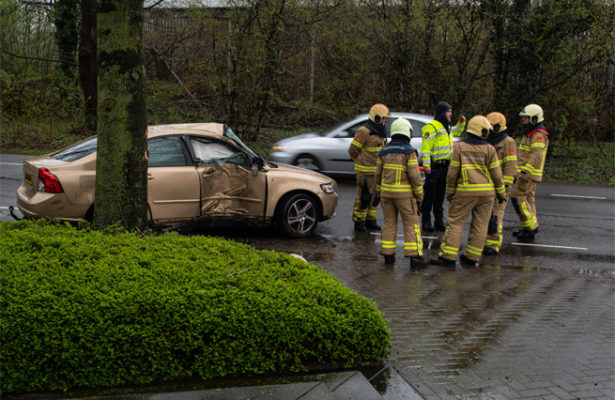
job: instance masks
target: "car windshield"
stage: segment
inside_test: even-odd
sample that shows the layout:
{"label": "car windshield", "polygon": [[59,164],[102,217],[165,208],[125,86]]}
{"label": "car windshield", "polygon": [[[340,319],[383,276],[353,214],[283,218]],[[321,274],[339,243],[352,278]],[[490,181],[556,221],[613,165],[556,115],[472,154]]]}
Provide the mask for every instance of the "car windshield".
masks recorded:
{"label": "car windshield", "polygon": [[343,121],[326,130],[318,132],[319,136],[326,136],[332,132],[336,131],[339,128],[343,125],[347,123],[347,121]]}
{"label": "car windshield", "polygon": [[97,137],[92,137],[54,153],[50,155],[50,157],[59,160],[69,162],[77,160],[90,154],[96,151],[97,147]]}

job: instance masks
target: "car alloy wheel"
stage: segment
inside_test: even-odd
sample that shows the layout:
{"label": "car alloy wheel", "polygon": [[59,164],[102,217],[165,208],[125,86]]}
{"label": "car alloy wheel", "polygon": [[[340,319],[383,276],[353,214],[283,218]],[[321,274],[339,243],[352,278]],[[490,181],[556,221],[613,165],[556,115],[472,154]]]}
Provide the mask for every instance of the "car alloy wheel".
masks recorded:
{"label": "car alloy wheel", "polygon": [[310,155],[305,154],[301,154],[301,155],[297,157],[293,163],[293,165],[306,169],[313,171],[319,172],[320,171],[320,167],[317,160],[312,156]]}
{"label": "car alloy wheel", "polygon": [[278,225],[284,233],[292,237],[306,237],[310,235],[316,227],[318,220],[318,208],[314,201],[310,196],[303,194],[296,194],[286,199],[281,209],[281,213],[278,217]]}

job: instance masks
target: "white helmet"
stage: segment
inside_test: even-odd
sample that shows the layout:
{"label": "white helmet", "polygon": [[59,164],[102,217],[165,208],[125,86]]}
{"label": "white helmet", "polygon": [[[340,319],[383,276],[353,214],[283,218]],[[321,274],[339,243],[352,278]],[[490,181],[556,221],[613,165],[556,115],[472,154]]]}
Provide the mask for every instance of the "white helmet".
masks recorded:
{"label": "white helmet", "polygon": [[390,133],[391,137],[394,135],[402,135],[407,137],[411,140],[412,127],[411,123],[407,119],[403,118],[398,118],[391,124]]}
{"label": "white helmet", "polygon": [[530,104],[525,106],[518,116],[525,117],[529,117],[532,124],[536,124],[541,122],[544,120],[543,115],[543,109],[539,105],[535,104]]}

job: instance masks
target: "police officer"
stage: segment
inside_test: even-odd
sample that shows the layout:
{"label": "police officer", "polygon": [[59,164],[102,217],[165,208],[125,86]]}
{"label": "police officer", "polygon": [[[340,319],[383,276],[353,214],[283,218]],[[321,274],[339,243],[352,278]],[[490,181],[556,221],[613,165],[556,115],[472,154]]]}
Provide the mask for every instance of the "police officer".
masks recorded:
{"label": "police officer", "polygon": [[[422,131],[423,139],[421,148],[422,160],[426,178],[424,187],[425,193],[422,205],[422,226],[424,231],[431,232],[435,229],[443,232],[445,228],[443,214],[443,204],[445,193],[447,172],[453,148],[453,137],[461,135],[466,124],[464,115],[460,115],[458,122],[451,130],[450,126],[452,117],[452,107],[447,102],[440,102],[436,107],[434,120],[423,126]],[[431,218],[432,210],[435,218],[435,222],[432,226]]]}
{"label": "police officer", "polygon": [[495,196],[502,201],[505,199],[505,190],[500,165],[495,148],[486,141],[489,131],[493,128],[485,116],[477,115],[470,119],[467,130],[469,135],[454,148],[446,181],[446,197],[450,203],[449,208],[446,229],[439,253],[438,258],[433,260],[434,264],[449,266],[454,266],[462,237],[463,229],[467,217],[471,212],[472,218],[465,253],[459,257],[461,262],[470,266],[478,266],[478,262],[482,253]]}
{"label": "police officer", "polygon": [[386,120],[390,117],[388,108],[382,104],[375,104],[370,109],[368,122],[357,130],[347,152],[355,163],[355,170],[357,192],[353,210],[354,229],[358,232],[365,232],[369,229],[378,231],[382,228],[376,223],[377,207],[371,205],[372,193],[374,186],[374,176],[376,168],[377,153],[382,149],[385,144],[386,130]]}
{"label": "police officer", "polygon": [[511,194],[511,199],[515,210],[520,220],[522,229],[513,232],[514,235],[524,242],[532,241],[538,231],[538,223],[535,202],[536,186],[542,179],[549,141],[547,132],[543,123],[544,119],[542,108],[536,104],[528,104],[519,114],[522,118],[523,125],[521,131],[523,135],[518,150],[517,180]]}
{"label": "police officer", "polygon": [[416,151],[410,144],[412,128],[408,119],[400,118],[394,121],[391,126],[391,142],[378,153],[377,167],[375,176],[376,184],[375,205],[381,198],[384,217],[384,225],[381,238],[381,252],[384,256],[386,265],[394,263],[397,237],[398,212],[401,216],[404,232],[404,255],[410,258],[410,266],[416,268],[424,268],[427,264],[423,257],[423,245],[420,228],[419,213],[419,205],[423,197],[423,186],[417,158]]}
{"label": "police officer", "polygon": [[[493,129],[487,137],[487,141],[495,147],[497,156],[501,163],[502,177],[505,187],[505,194],[507,200],[508,198],[516,175],[517,163],[517,147],[516,143],[512,137],[508,136],[505,116],[501,113],[497,112],[491,112],[486,117],[493,127]],[[493,205],[492,215],[490,223],[490,230],[486,239],[485,246],[483,250],[483,254],[488,255],[497,255],[500,250],[503,238],[502,232],[503,228],[503,219],[507,201],[500,202],[496,199]],[[493,233],[491,230],[493,224]]]}

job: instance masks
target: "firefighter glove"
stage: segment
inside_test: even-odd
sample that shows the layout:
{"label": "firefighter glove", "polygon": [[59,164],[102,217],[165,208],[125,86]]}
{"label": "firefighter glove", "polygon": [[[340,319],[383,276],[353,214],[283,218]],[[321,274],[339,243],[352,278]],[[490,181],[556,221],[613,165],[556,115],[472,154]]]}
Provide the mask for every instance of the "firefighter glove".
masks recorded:
{"label": "firefighter glove", "polygon": [[379,204],[381,199],[379,193],[375,193],[375,194],[371,203],[372,206],[375,207]]}

